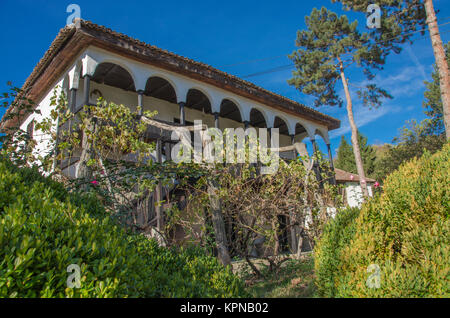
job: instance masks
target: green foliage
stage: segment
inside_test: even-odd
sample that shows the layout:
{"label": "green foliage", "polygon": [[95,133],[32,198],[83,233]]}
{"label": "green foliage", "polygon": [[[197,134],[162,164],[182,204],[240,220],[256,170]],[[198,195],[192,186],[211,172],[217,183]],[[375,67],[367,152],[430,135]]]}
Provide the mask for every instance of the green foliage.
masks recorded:
{"label": "green foliage", "polygon": [[[221,210],[225,224],[225,229],[228,240],[228,249],[231,256],[246,260],[256,276],[263,276],[252,263],[254,248],[253,242],[258,239],[264,238],[264,242],[258,251],[258,255],[269,262],[271,270],[276,270],[286,259],[284,250],[290,247],[282,245],[280,237],[289,231],[295,231],[297,240],[302,233],[309,238],[311,243],[319,236],[323,225],[329,217],[327,207],[339,206],[338,188],[328,183],[319,184],[310,163],[308,158],[302,158],[305,162],[299,160],[288,163],[281,161],[277,173],[264,175],[257,172],[253,164],[243,164],[232,166],[210,166],[207,173],[200,177],[194,186],[189,186],[188,206],[183,214],[179,213],[172,218],[173,223],[182,227],[186,234],[187,240],[208,248],[211,243],[216,248],[210,223],[214,216],[212,212],[214,208],[210,193],[207,189],[211,179],[216,182],[217,196],[220,200]],[[324,171],[322,179],[329,178]]]}
{"label": "green foliage", "polygon": [[339,279],[338,275],[340,266],[340,258],[342,251],[351,241],[355,233],[355,221],[360,212],[358,208],[348,208],[348,209],[338,212],[335,218],[328,223],[325,227],[315,250],[315,263],[316,284],[319,297],[334,297],[336,293],[336,286]]}
{"label": "green foliage", "polygon": [[[337,266],[330,266],[327,255],[332,248],[333,241],[325,236],[316,251],[316,269],[323,274],[319,284],[321,291],[325,285],[332,290],[332,295],[338,297],[450,297],[450,270],[448,266],[450,259],[450,144],[446,144],[443,150],[433,155],[427,152],[421,159],[415,159],[403,165],[386,179],[383,193],[364,205],[358,217],[343,233],[350,236],[345,241],[349,243],[342,247],[336,260]],[[368,268],[372,263],[380,267],[380,288],[370,288],[366,283],[369,277]]]}
{"label": "green foliage", "polygon": [[[90,193],[81,195],[68,193],[61,184],[40,176],[36,169],[19,169],[6,160],[0,160],[0,257],[0,297],[237,297],[243,295],[242,283],[232,274],[230,269],[225,269],[215,258],[204,255],[201,251],[192,249],[176,250],[159,247],[155,241],[149,240],[143,236],[127,233],[109,218],[95,196]],[[69,289],[66,284],[68,278],[67,267],[72,264],[78,264],[81,269],[81,288]]]}
{"label": "green foliage", "polygon": [[[423,155],[424,151],[428,151],[434,153],[442,148],[445,143],[445,132],[443,118],[443,110],[439,82],[439,75],[435,65],[435,70],[432,75],[433,81],[425,83],[427,89],[424,94],[425,98],[423,105],[425,109],[425,115],[429,117],[418,123],[414,120],[407,122],[405,126],[401,129],[398,137],[394,138],[394,146],[387,145],[388,150],[382,155],[377,158],[374,177],[379,180],[383,180],[403,163],[412,159]],[[447,59],[450,63],[450,45],[448,42],[446,46],[447,52]]]}
{"label": "green foliage", "polygon": [[2,124],[9,120],[9,125],[2,127],[2,130],[0,134],[0,154],[9,158],[10,160],[19,165],[24,165],[29,162],[33,162],[39,159],[43,162],[43,158],[38,158],[33,153],[33,149],[36,145],[36,143],[30,135],[28,131],[20,128],[20,126],[25,119],[32,114],[41,115],[40,111],[35,109],[35,104],[31,99],[27,98],[21,89],[13,86],[11,82],[6,83],[10,88],[9,92],[6,92],[1,95],[1,102],[0,107],[5,109],[6,112],[2,119]]}
{"label": "green foliage", "polygon": [[401,49],[400,45],[411,38],[415,34],[414,31],[420,30],[425,31],[426,25],[426,16],[425,9],[420,0],[404,0],[400,1],[386,0],[380,0],[376,1],[370,0],[332,0],[332,2],[341,2],[346,10],[354,10],[366,14],[369,5],[376,3],[380,7],[382,12],[381,25],[379,29],[375,28],[370,33],[371,38],[378,42],[378,45],[389,50],[384,50],[385,55],[390,50],[400,54]]}
{"label": "green foliage", "polygon": [[335,163],[335,167],[339,169],[353,173],[356,173],[356,165],[352,148],[352,146],[346,142],[345,136],[343,136],[342,135],[340,144],[337,150],[337,155]]}
{"label": "green foliage", "polygon": [[392,146],[387,144],[387,151],[376,159],[374,177],[378,180],[384,180],[388,175],[397,170],[400,165],[416,157],[421,157],[425,151],[428,151],[434,153],[441,149],[445,143],[445,134],[436,135],[430,132],[428,121],[424,121],[419,123],[413,120],[408,122],[406,126],[402,128],[399,136],[393,140],[398,143]]}
{"label": "green foliage", "polygon": [[[429,82],[425,80],[426,90],[424,93],[425,101],[423,102],[423,106],[425,109],[425,113],[429,119],[428,123],[429,129],[431,134],[439,135],[445,133],[445,129],[443,119],[443,106],[441,96],[439,73],[436,65],[434,65],[434,70],[432,76],[433,81]],[[450,41],[445,46],[447,62],[450,64]]]}
{"label": "green foliage", "polygon": [[[351,145],[347,143],[344,136],[342,136],[341,142],[339,147],[337,151],[337,156],[335,164],[336,168],[353,173],[357,173],[357,170],[353,152],[353,149]],[[367,176],[372,177],[374,176],[375,169],[376,155],[376,151],[372,146],[368,144],[368,140],[365,136],[358,132],[358,138],[364,170]]]}
{"label": "green foliage", "polygon": [[[357,29],[357,21],[350,23],[345,15],[340,16],[322,6],[321,10],[314,8],[310,16],[304,17],[308,30],[298,31],[296,44],[299,48],[290,57],[294,62],[297,69],[293,73],[293,78],[287,82],[304,93],[315,96],[315,106],[329,105],[334,106],[342,106],[343,101],[337,91],[336,84],[341,78],[341,71],[355,64],[361,68],[368,79],[373,79],[372,69],[380,69],[384,63],[384,53],[382,49],[373,43],[367,33],[360,33]],[[366,87],[361,89],[358,94],[366,105],[378,107],[381,103],[380,98],[392,98],[388,93],[371,82]]]}

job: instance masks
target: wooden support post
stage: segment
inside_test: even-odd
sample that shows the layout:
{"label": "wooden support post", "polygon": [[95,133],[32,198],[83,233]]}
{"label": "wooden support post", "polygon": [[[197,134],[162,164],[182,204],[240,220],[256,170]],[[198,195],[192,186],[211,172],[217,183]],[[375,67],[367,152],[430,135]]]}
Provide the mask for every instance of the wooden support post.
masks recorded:
{"label": "wooden support post", "polygon": [[290,211],[289,214],[290,229],[291,239],[291,252],[294,254],[298,253],[297,252],[298,243],[297,238],[297,231],[298,225],[296,225],[295,212],[296,211]]}
{"label": "wooden support post", "polygon": [[214,180],[208,180],[208,192],[210,200],[212,220],[213,225],[215,234],[215,238],[218,252],[218,257],[222,264],[226,266],[231,265],[231,258],[229,254],[228,247],[228,243],[223,216],[221,208],[221,204],[220,200],[217,194],[218,190],[218,183]]}
{"label": "wooden support post", "polygon": [[315,139],[311,139],[311,143],[313,147],[313,155],[315,155],[317,151],[317,147]]}
{"label": "wooden support post", "polygon": [[171,155],[172,148],[171,143],[165,143],[165,147],[166,161],[170,161],[172,160]]}
{"label": "wooden support post", "polygon": [[327,144],[327,148],[329,157],[329,161],[331,169],[334,170],[334,165],[332,156],[331,145],[329,144]]}
{"label": "wooden support post", "polygon": [[332,155],[331,146],[330,144],[327,144],[327,148],[328,152],[330,167],[331,171],[330,180],[333,185],[336,185],[335,173],[333,159]]}
{"label": "wooden support post", "polygon": [[[159,182],[156,188],[156,199],[157,207],[156,205],[157,223],[157,227],[158,231],[162,231],[163,225],[164,224],[162,207],[161,203],[162,199],[162,184]],[[162,163],[162,143],[161,139],[157,139],[156,148],[156,158],[158,163]]]}

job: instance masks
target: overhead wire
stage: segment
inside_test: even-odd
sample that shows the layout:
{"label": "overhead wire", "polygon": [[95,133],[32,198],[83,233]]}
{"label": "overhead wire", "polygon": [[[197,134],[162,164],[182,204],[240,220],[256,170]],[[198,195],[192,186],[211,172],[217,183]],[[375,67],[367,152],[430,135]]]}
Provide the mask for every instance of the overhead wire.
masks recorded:
{"label": "overhead wire", "polygon": [[[240,76],[239,77],[243,79],[253,77],[264,75],[289,69],[295,66],[295,63],[290,63],[292,64],[284,65],[257,72],[246,75]],[[422,30],[418,30],[404,34],[401,34],[395,37],[390,38],[386,40],[378,41],[375,42],[375,44],[378,44],[387,42],[401,37],[413,35],[419,33],[423,33],[426,31]],[[415,40],[418,41],[432,36],[429,34],[424,34],[419,38]],[[449,22],[438,24],[438,28],[450,24],[450,20]],[[445,34],[449,32],[450,30],[447,30],[443,32],[440,32],[440,34]],[[444,18],[444,21],[450,19],[450,15],[449,17]],[[243,62],[239,64],[244,64]]]}

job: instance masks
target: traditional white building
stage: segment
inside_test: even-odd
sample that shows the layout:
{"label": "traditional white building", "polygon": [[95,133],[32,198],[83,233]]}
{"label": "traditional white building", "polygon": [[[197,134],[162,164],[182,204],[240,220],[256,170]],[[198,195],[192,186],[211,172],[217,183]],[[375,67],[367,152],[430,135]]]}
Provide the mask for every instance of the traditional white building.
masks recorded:
{"label": "traditional white building", "polygon": [[[362,189],[360,183],[360,178],[358,174],[353,174],[349,172],[335,168],[335,179],[337,184],[343,186],[342,193],[344,201],[344,204],[350,207],[361,207],[363,200],[363,194]],[[366,183],[369,197],[373,197],[373,189],[376,185],[376,180],[366,177]]]}
{"label": "traditional white building", "polygon": [[[331,154],[328,132],[340,127],[340,121],[301,104],[266,90],[253,84],[199,62],[172,53],[87,21],[79,20],[76,24],[68,26],[61,30],[22,88],[28,92],[28,97],[35,101],[41,115],[31,115],[20,124],[24,130],[34,121],[39,121],[50,114],[50,100],[56,87],[61,87],[69,98],[69,104],[73,112],[78,112],[84,105],[95,104],[100,95],[107,101],[129,106],[134,109],[140,105],[144,110],[157,111],[155,119],[171,123],[187,124],[199,120],[211,127],[225,128],[250,127],[279,128],[281,147],[306,140],[311,141],[314,150],[317,135],[327,144],[330,158]],[[45,151],[47,137],[34,132],[40,148]],[[68,162],[64,168],[70,175],[71,168]],[[2,121],[2,128],[12,123]],[[286,158],[294,155],[287,153]],[[163,146],[163,153],[168,151]],[[71,166],[77,163],[72,161]]]}

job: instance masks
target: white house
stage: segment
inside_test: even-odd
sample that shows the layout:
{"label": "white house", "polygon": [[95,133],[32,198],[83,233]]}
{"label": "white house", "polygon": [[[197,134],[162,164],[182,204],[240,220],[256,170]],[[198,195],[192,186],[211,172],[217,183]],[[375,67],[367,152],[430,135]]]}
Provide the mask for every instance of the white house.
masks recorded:
{"label": "white house", "polygon": [[[126,105],[134,109],[139,105],[145,110],[157,111],[156,120],[184,125],[199,120],[209,126],[220,128],[255,127],[278,128],[280,133],[280,147],[290,145],[294,142],[309,140],[311,149],[315,149],[316,136],[320,136],[326,144],[331,158],[330,142],[328,132],[340,127],[340,121],[299,103],[286,98],[207,65],[161,49],[87,21],[80,21],[61,30],[45,54],[26,81],[23,87],[28,93],[28,97],[35,101],[42,115],[31,115],[20,124],[23,130],[30,128],[32,121],[39,121],[50,114],[50,99],[56,86],[62,88],[68,97],[72,112],[78,112],[84,105],[95,104],[98,97],[102,96],[105,100]],[[34,131],[34,136],[41,150],[45,152],[47,136]],[[68,175],[72,175],[75,162],[60,163]],[[2,121],[0,129],[12,124],[7,121]],[[162,149],[163,154],[167,153],[170,145],[165,144]],[[294,154],[287,152],[286,157],[294,158]],[[8,113],[15,109],[8,109]]]}
{"label": "white house", "polygon": [[[351,207],[360,207],[363,201],[362,189],[360,185],[360,178],[358,174],[353,174],[349,172],[339,169],[335,168],[335,174],[336,184],[344,186],[343,190],[344,202],[347,205]],[[373,195],[373,188],[377,182],[375,180],[366,177],[367,188],[370,197],[374,196]]]}

